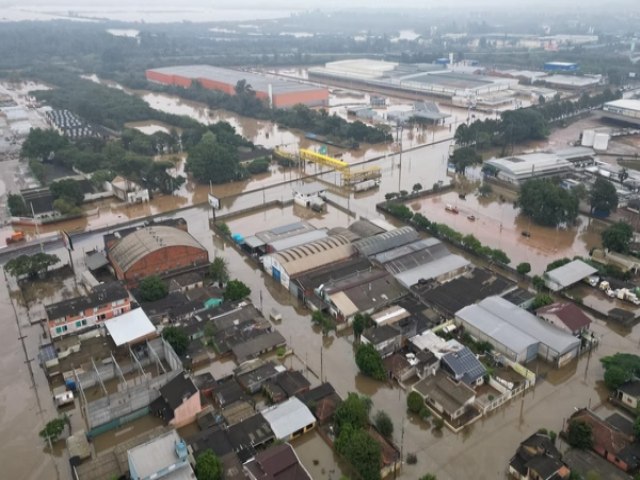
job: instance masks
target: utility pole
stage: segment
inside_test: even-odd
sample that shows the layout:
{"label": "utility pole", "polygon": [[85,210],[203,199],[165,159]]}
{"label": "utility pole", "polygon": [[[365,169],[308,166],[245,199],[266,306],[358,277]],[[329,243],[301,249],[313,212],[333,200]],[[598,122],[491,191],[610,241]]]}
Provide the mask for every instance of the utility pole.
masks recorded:
{"label": "utility pole", "polygon": [[320,356],[320,380],[322,384],[324,382],[323,367],[323,346],[321,343]]}
{"label": "utility pole", "polygon": [[36,219],[32,202],[30,202],[31,212],[32,212],[32,216],[34,223],[37,237],[39,242],[40,248],[41,253],[44,253],[44,250],[42,241],[39,230],[39,224],[37,219]]}

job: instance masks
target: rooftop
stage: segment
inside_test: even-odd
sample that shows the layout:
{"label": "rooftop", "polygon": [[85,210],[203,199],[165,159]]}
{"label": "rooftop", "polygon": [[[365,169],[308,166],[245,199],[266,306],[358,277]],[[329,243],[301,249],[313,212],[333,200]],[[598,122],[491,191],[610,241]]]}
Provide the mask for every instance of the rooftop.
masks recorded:
{"label": "rooftop", "polygon": [[315,90],[321,88],[314,85],[305,84],[294,80],[286,80],[279,77],[272,76],[268,76],[264,74],[221,68],[208,65],[187,65],[183,66],[175,66],[152,69],[152,71],[168,75],[175,75],[197,80],[206,79],[225,83],[231,85],[236,85],[238,81],[243,80],[250,84],[255,91],[267,92],[271,86],[274,94]]}
{"label": "rooftop", "polygon": [[541,308],[536,311],[537,315],[544,317],[551,315],[557,317],[572,332],[584,329],[589,327],[591,323],[591,319],[576,305],[570,302],[558,302]]}
{"label": "rooftop", "polygon": [[326,229],[319,229],[304,232],[299,234],[284,238],[279,239],[268,243],[272,251],[276,252],[288,249],[300,245],[323,239],[328,236]]}
{"label": "rooftop", "polygon": [[406,226],[356,241],[353,245],[363,256],[372,256],[387,250],[401,246],[419,239],[419,233],[412,227]]}
{"label": "rooftop", "polygon": [[156,334],[156,329],[142,309],[138,308],[122,314],[104,322],[106,328],[116,346],[132,343],[139,339],[143,339],[149,336]]}
{"label": "rooftop", "polygon": [[320,182],[311,182],[309,183],[301,183],[303,184],[293,186],[294,194],[307,195],[311,195],[323,192],[328,188]]}
{"label": "rooftop", "polygon": [[597,273],[597,269],[586,263],[580,260],[574,260],[562,266],[549,271],[544,274],[545,279],[550,280],[554,284],[550,289],[555,290],[565,288],[578,282],[587,277]]}
{"label": "rooftop", "polygon": [[89,294],[45,306],[48,319],[52,320],[64,317],[68,315],[73,315],[84,314],[85,310],[109,304],[116,301],[129,298],[129,293],[120,282],[110,282],[95,286]]}
{"label": "rooftop", "polygon": [[512,331],[506,324],[516,327],[520,332],[520,337],[524,340],[523,344],[533,339],[546,345],[559,354],[562,355],[577,348],[580,342],[577,338],[539,319],[530,313],[497,296],[493,296],[483,300],[478,304],[469,306],[456,313],[456,316],[469,319],[478,318],[487,323],[490,328],[508,329]]}
{"label": "rooftop", "polygon": [[352,246],[348,239],[344,236],[336,235],[303,245],[301,245],[273,254],[273,256],[279,262],[290,277],[328,264],[340,261],[352,256],[353,252]]}
{"label": "rooftop", "polygon": [[494,158],[486,161],[485,163],[494,167],[500,171],[503,171],[516,178],[520,177],[525,178],[537,175],[559,171],[568,170],[572,168],[572,163],[564,159],[555,154],[549,153],[533,153],[501,158]]}
{"label": "rooftop", "polygon": [[282,403],[268,408],[262,411],[262,414],[270,425],[277,439],[286,439],[293,433],[311,424],[315,424],[315,417],[307,407],[296,397],[292,397]]}
{"label": "rooftop", "polygon": [[234,345],[231,349],[238,362],[240,363],[248,359],[258,356],[260,353],[271,350],[276,347],[286,345],[286,339],[277,331],[270,332],[267,332],[249,339],[241,343]]}
{"label": "rooftop", "polygon": [[162,226],[153,226],[139,229],[127,235],[118,242],[110,249],[109,254],[110,259],[115,263],[125,272],[136,263],[147,255],[163,248],[174,246],[186,246],[202,250],[206,250],[196,239],[187,232],[177,228]]}
{"label": "rooftop", "polygon": [[604,109],[606,110],[610,108],[614,108],[628,110],[636,112],[640,112],[640,100],[636,99],[621,99],[609,102],[604,104]]}
{"label": "rooftop", "polygon": [[188,377],[184,372],[175,377],[165,385],[159,389],[162,396],[173,410],[177,409],[185,400],[198,393],[198,390],[190,377]]}
{"label": "rooftop", "polygon": [[[150,477],[159,472],[166,469],[174,470],[184,470],[185,475],[175,478],[196,478],[188,462],[186,446],[174,429],[143,444],[133,448],[128,451],[129,464],[134,467],[137,478],[145,478]],[[180,445],[184,445],[183,457],[179,457]]]}
{"label": "rooftop", "polygon": [[270,243],[279,239],[286,238],[306,232],[316,230],[316,227],[305,221],[300,221],[276,227],[272,229],[259,232],[254,235],[257,239],[261,241],[265,244]]}
{"label": "rooftop", "polygon": [[619,387],[618,390],[628,395],[635,397],[640,397],[640,380],[633,380]]}
{"label": "rooftop", "polygon": [[276,445],[258,453],[253,461],[246,464],[245,468],[251,472],[253,478],[257,480],[312,480],[311,477],[299,461],[294,449],[289,444],[285,443],[284,444]]}
{"label": "rooftop", "polygon": [[390,325],[385,325],[377,327],[372,327],[365,330],[362,335],[366,339],[371,343],[375,345],[380,343],[391,339],[396,337],[400,335],[400,331],[396,328]]}
{"label": "rooftop", "polygon": [[475,392],[465,384],[461,382],[456,382],[453,380],[442,371],[438,371],[435,375],[429,376],[421,380],[413,386],[413,389],[426,398],[430,398],[442,405],[446,412],[450,414],[458,410],[475,397]]}
{"label": "rooftop", "polygon": [[442,357],[441,362],[449,368],[454,374],[457,380],[460,380],[469,385],[473,383],[487,373],[486,369],[469,348],[465,347],[460,350],[453,352],[449,352]]}

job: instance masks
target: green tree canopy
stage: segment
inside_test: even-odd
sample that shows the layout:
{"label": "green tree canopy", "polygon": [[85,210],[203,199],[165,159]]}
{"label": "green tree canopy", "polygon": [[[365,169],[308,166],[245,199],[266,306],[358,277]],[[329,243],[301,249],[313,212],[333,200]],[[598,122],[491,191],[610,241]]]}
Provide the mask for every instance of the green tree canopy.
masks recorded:
{"label": "green tree canopy", "polygon": [[215,136],[212,132],[207,132],[202,137],[200,141],[190,151],[187,159],[186,170],[191,173],[194,179],[201,183],[210,183],[219,184],[237,180],[241,177],[241,172],[236,147],[218,142]]}
{"label": "green tree canopy", "polygon": [[63,432],[67,422],[65,418],[59,417],[48,422],[43,429],[39,432],[39,436],[46,440],[49,439],[51,442],[55,442],[57,439]]}
{"label": "green tree canopy", "polygon": [[567,435],[567,441],[572,447],[585,450],[591,448],[593,443],[593,438],[592,427],[585,422],[577,420],[572,420],[569,424]]}
{"label": "green tree canopy", "polygon": [[612,251],[624,253],[628,252],[630,243],[633,237],[633,229],[631,225],[624,221],[620,221],[605,229],[601,234],[602,242],[604,247]]}
{"label": "green tree canopy", "polygon": [[347,460],[359,474],[363,480],[379,480],[381,477],[380,471],[381,463],[381,446],[370,436],[366,430],[355,428],[350,425],[346,425],[340,432],[335,443],[335,447],[338,453],[344,456]]}
{"label": "green tree canopy", "polygon": [[361,344],[357,349],[355,358],[357,366],[362,373],[377,380],[382,381],[386,379],[386,373],[382,359],[380,355],[371,344]]}
{"label": "green tree canopy", "polygon": [[369,416],[372,406],[372,402],[370,398],[353,392],[349,392],[347,398],[338,407],[334,415],[334,426],[338,434],[344,426],[348,425],[355,429],[365,429],[369,424]]}
{"label": "green tree canopy", "polygon": [[373,325],[373,320],[369,314],[362,314],[358,313],[354,316],[353,325],[352,323],[354,335],[356,339],[359,339],[363,331]]}
{"label": "green tree canopy", "polygon": [[528,180],[521,186],[518,204],[519,203],[522,213],[530,218],[536,223],[541,225],[554,227],[563,223],[572,223],[576,218],[578,214],[578,200],[575,195],[549,180],[544,179]]}
{"label": "green tree canopy", "polygon": [[374,417],[374,423],[378,432],[384,436],[384,437],[391,438],[393,434],[394,426],[392,421],[390,417],[386,412],[382,411],[377,411]]}
{"label": "green tree canopy", "polygon": [[482,163],[482,156],[474,149],[470,147],[464,147],[456,149],[450,158],[450,162],[454,165],[454,168],[457,173],[464,173],[467,167]]}
{"label": "green tree canopy", "polygon": [[251,289],[245,284],[241,281],[236,279],[237,280],[230,280],[227,284],[223,295],[225,300],[230,301],[235,301],[243,299],[251,294]]}
{"label": "green tree canopy", "polygon": [[407,396],[406,403],[407,401],[407,408],[411,413],[418,414],[422,411],[423,407],[425,406],[423,398],[415,391],[411,391]]}
{"label": "green tree canopy", "polygon": [[141,301],[151,302],[159,300],[166,297],[168,293],[168,288],[164,281],[159,277],[155,275],[144,278],[138,286],[138,291]]}
{"label": "green tree canopy", "polygon": [[617,208],[618,202],[618,197],[616,189],[612,182],[602,177],[597,177],[590,191],[589,195],[591,214],[595,211],[608,215]]}
{"label": "green tree canopy", "polygon": [[31,210],[27,206],[22,196],[18,194],[13,194],[9,193],[7,200],[7,204],[11,215],[18,217],[31,216]]}
{"label": "green tree canopy", "polygon": [[170,326],[166,327],[162,330],[162,336],[173,348],[177,355],[181,356],[185,354],[189,345],[189,338],[185,332],[181,327]]}
{"label": "green tree canopy", "polygon": [[212,280],[221,284],[226,283],[229,279],[229,274],[227,261],[223,257],[215,256],[211,264],[209,265],[208,274],[211,279]]}
{"label": "green tree canopy", "polygon": [[195,471],[197,480],[222,480],[224,476],[224,467],[221,461],[211,449],[207,449],[196,457],[196,464]]}
{"label": "green tree canopy", "polygon": [[336,327],[335,322],[332,317],[321,311],[317,310],[312,313],[311,320],[313,324],[317,325],[321,328],[324,335],[328,333]]}
{"label": "green tree canopy", "polygon": [[41,161],[49,158],[49,156],[64,148],[69,144],[68,140],[53,129],[47,129],[45,130],[38,128],[31,130],[22,145],[21,150],[21,155],[23,158],[36,159]]}
{"label": "green tree canopy", "polygon": [[58,256],[54,254],[38,253],[31,255],[24,254],[10,260],[5,265],[5,270],[11,275],[17,278],[26,276],[32,279],[47,272],[48,268],[58,263],[60,260]]}
{"label": "green tree canopy", "polygon": [[521,262],[523,263],[518,264],[516,268],[517,272],[522,275],[526,275],[527,274],[531,271],[531,267],[530,263],[526,262]]}
{"label": "green tree canopy", "polygon": [[50,186],[50,191],[55,199],[63,199],[75,206],[79,206],[84,200],[84,193],[79,181],[72,179],[64,179],[52,183]]}
{"label": "green tree canopy", "polygon": [[428,473],[424,475],[418,480],[437,480],[437,478],[435,474]]}
{"label": "green tree canopy", "polygon": [[553,299],[550,295],[543,293],[538,293],[534,299],[531,305],[531,310],[536,310],[545,306],[549,305],[553,303]]}
{"label": "green tree canopy", "polygon": [[610,390],[615,390],[625,383],[640,375],[640,356],[634,354],[624,353],[617,353],[611,356],[603,357],[601,361],[605,371],[604,379],[605,383]]}

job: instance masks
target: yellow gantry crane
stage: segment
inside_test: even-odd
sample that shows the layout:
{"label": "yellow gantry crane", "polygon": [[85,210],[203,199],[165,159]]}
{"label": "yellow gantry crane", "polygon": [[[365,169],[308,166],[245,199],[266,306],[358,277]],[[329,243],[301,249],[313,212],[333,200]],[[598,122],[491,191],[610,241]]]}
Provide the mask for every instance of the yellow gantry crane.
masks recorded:
{"label": "yellow gantry crane", "polygon": [[306,161],[329,167],[338,171],[341,175],[343,186],[350,186],[360,182],[373,179],[377,179],[381,177],[381,168],[378,166],[369,166],[351,167],[348,163],[333,157],[326,155],[307,149],[300,149],[297,156],[295,154],[276,148],[274,154],[281,157],[295,162],[300,159]]}

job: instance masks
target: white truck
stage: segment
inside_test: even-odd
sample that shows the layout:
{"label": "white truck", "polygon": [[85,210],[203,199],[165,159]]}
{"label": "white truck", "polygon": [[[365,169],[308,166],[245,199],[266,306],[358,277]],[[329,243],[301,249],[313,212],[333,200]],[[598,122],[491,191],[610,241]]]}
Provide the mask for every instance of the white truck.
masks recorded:
{"label": "white truck", "polygon": [[379,182],[375,180],[371,179],[372,180],[367,180],[362,182],[356,183],[354,186],[354,191],[357,192],[361,192],[369,190],[375,188],[379,185]]}

